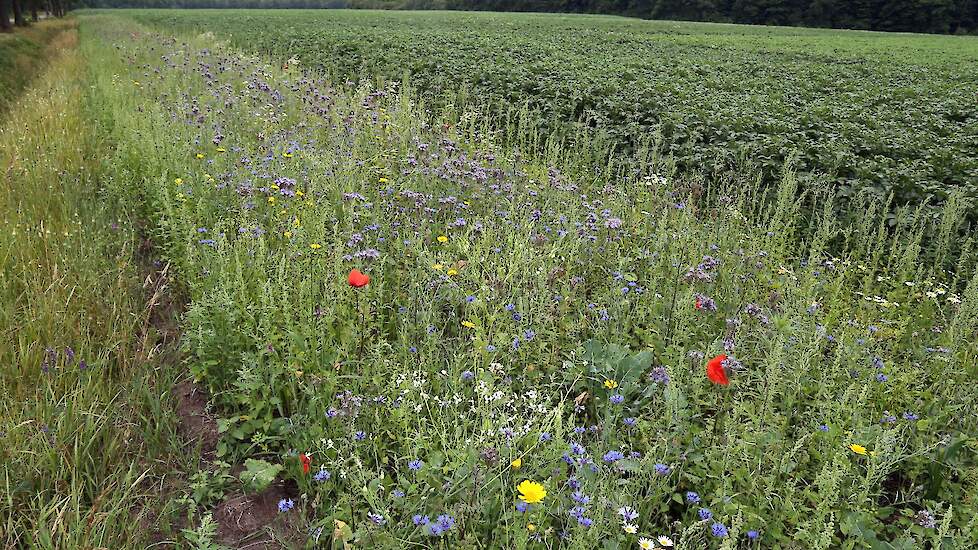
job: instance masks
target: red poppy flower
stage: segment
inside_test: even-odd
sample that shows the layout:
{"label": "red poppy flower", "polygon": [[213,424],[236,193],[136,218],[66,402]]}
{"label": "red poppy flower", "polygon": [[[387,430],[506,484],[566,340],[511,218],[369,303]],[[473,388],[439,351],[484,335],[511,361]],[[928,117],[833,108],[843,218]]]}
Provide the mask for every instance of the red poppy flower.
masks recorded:
{"label": "red poppy flower", "polygon": [[707,364],[707,377],[714,383],[722,385],[729,385],[729,380],[727,370],[722,363],[727,360],[727,355],[721,354],[710,360]]}
{"label": "red poppy flower", "polygon": [[351,286],[357,288],[363,287],[367,285],[370,281],[370,277],[356,269],[352,269],[349,275],[348,281]]}
{"label": "red poppy flower", "polygon": [[303,473],[308,474],[310,471],[310,458],[304,453],[299,455],[299,459],[302,465]]}
{"label": "red poppy flower", "polygon": [[695,301],[695,309],[697,310],[701,310],[703,306],[702,299],[698,296]]}

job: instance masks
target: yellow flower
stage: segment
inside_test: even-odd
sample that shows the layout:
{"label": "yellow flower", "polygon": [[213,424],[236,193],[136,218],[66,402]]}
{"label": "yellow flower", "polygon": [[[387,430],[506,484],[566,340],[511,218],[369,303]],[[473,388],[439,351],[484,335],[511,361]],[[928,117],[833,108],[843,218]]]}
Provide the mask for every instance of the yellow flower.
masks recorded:
{"label": "yellow flower", "polygon": [[182,178],[176,178],[174,181],[175,184],[177,185],[181,185],[183,182]]}
{"label": "yellow flower", "polygon": [[445,243],[448,241],[448,237],[444,235],[441,235],[437,237],[437,241],[441,243]]}
{"label": "yellow flower", "polygon": [[276,202],[276,197],[272,196],[269,196],[267,200],[268,203],[273,204]]}
{"label": "yellow flower", "polygon": [[313,250],[317,250],[321,248],[323,246],[318,243],[313,243],[309,245]]}
{"label": "yellow flower", "polygon": [[284,237],[287,238],[291,238],[293,234],[292,233],[291,231],[285,231],[284,233]]}
{"label": "yellow flower", "polygon": [[527,526],[528,531],[532,532],[535,531],[536,527],[535,524],[531,523],[530,522]]}
{"label": "yellow flower", "polygon": [[199,153],[195,155],[197,159],[202,159],[206,157],[203,154]]}
{"label": "yellow flower", "polygon": [[606,379],[604,382],[604,386],[609,389],[614,389],[618,387],[618,383],[615,381],[610,379]]}
{"label": "yellow flower", "polygon": [[294,155],[290,152],[283,152],[282,155],[285,158],[292,158],[293,156]]}
{"label": "yellow flower", "polygon": [[863,446],[856,444],[850,444],[849,447],[854,453],[864,456],[868,454],[867,449]]}
{"label": "yellow flower", "polygon": [[534,504],[539,503],[543,500],[547,493],[545,489],[541,484],[527,480],[525,480],[516,487],[520,494],[519,498],[528,504]]}
{"label": "yellow flower", "polygon": [[226,149],[222,147],[218,147],[216,150],[218,151],[216,152],[222,153],[226,152]]}
{"label": "yellow flower", "polygon": [[450,269],[446,272],[448,276],[453,276],[458,274],[458,271],[454,269]]}
{"label": "yellow flower", "polygon": [[477,326],[473,322],[466,320],[465,320],[461,322],[461,325],[467,328],[473,329]]}
{"label": "yellow flower", "polygon": [[442,270],[443,268],[443,264],[439,263],[437,263],[432,266],[434,270]]}
{"label": "yellow flower", "polygon": [[380,182],[378,183],[388,183],[388,179],[384,177],[380,177],[378,181]]}
{"label": "yellow flower", "polygon": [[511,467],[514,469],[519,469],[522,465],[522,460],[521,458],[517,458],[517,459],[511,462]]}

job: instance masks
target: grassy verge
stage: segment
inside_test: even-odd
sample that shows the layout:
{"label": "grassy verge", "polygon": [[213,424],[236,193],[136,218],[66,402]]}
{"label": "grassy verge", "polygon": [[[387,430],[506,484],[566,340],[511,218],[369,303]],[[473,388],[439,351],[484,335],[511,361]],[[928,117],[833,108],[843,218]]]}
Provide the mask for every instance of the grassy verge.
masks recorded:
{"label": "grassy verge", "polygon": [[[169,465],[174,424],[154,388],[168,382],[173,370],[159,360],[158,338],[149,323],[155,298],[146,299],[146,293],[161,290],[157,284],[146,290],[136,253],[137,237],[125,206],[104,199],[100,187],[105,174],[100,160],[111,147],[101,141],[86,108],[87,65],[77,50],[78,35],[73,22],[56,22],[35,26],[34,34],[58,33],[45,49],[46,69],[23,96],[11,105],[9,118],[0,129],[0,294],[0,414],[0,546],[51,548],[135,548],[166,520],[157,496]],[[33,60],[16,72],[28,72],[39,49],[14,45]],[[8,40],[0,48],[12,47]]]}
{"label": "grassy verge", "polygon": [[71,40],[72,32],[77,26],[77,22],[73,19],[43,21],[24,28],[17,28],[14,33],[0,35],[0,113],[4,112],[11,102],[29,83],[31,79],[39,73],[46,60],[65,45],[65,40]]}

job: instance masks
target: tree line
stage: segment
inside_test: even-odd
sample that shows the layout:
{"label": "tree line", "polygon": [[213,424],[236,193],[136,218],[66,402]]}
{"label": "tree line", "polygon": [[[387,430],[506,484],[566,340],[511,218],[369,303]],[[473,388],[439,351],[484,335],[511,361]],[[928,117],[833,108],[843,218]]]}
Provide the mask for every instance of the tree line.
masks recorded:
{"label": "tree line", "polygon": [[29,22],[28,18],[33,21],[38,21],[43,13],[45,17],[62,17],[74,4],[73,0],[0,0],[0,32],[9,32],[15,26],[27,26]]}
{"label": "tree line", "polygon": [[[81,4],[91,7],[221,8],[357,8],[519,11],[614,14],[653,19],[669,19],[768,25],[802,26],[908,32],[978,34],[978,0],[78,0]],[[6,2],[71,1],[67,0],[0,0]]]}

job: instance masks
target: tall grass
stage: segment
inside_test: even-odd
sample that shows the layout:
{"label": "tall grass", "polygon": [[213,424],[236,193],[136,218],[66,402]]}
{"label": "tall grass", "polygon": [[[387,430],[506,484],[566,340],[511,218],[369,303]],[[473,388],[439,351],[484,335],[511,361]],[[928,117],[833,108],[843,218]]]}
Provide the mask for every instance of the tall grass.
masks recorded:
{"label": "tall grass", "polygon": [[155,528],[168,522],[158,486],[171,464],[175,445],[172,416],[159,402],[175,373],[157,360],[157,338],[149,325],[145,294],[160,288],[146,287],[136,256],[136,237],[129,207],[109,200],[101,191],[105,174],[102,159],[112,145],[100,139],[86,106],[88,64],[77,50],[78,38],[73,22],[37,25],[61,33],[45,52],[47,65],[24,96],[13,104],[0,129],[0,393],[0,546],[7,548],[137,548]]}

